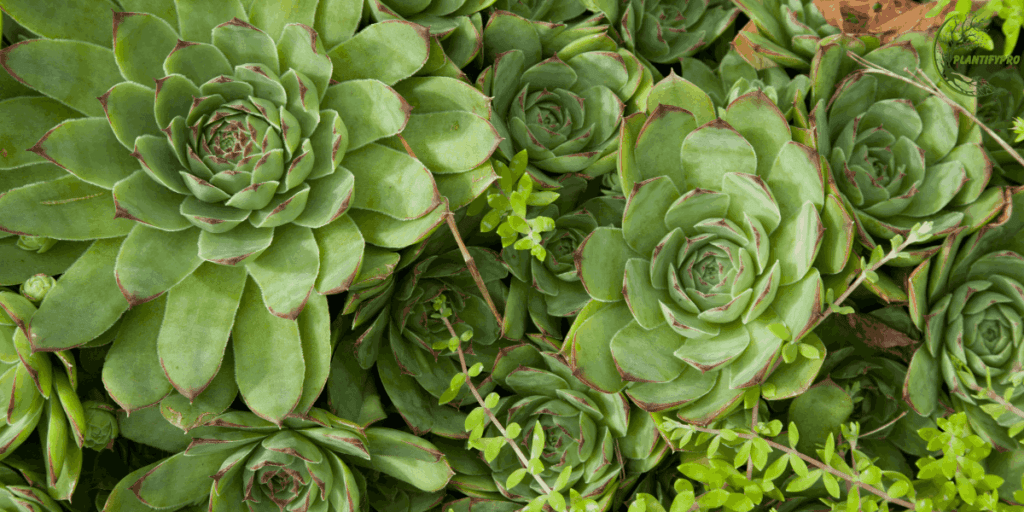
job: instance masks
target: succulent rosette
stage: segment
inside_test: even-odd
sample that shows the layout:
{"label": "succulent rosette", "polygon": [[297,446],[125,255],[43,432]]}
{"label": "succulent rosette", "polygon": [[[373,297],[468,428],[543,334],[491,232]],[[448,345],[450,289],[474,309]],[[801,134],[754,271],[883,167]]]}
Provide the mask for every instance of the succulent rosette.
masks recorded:
{"label": "succulent rosette", "polygon": [[[515,441],[524,453],[529,453],[535,429],[542,429],[544,445],[539,456],[546,469],[536,476],[551,487],[565,468],[572,466],[565,489],[575,490],[584,498],[595,500],[603,510],[608,510],[619,484],[653,468],[665,455],[666,447],[649,415],[632,407],[624,396],[618,393],[607,394],[592,389],[576,379],[561,355],[542,351],[531,345],[519,345],[502,350],[490,376],[503,387],[515,393],[502,398],[494,413],[504,426],[514,422],[521,426],[523,432]],[[512,488],[505,488],[509,475],[523,466],[512,448],[504,446],[495,459],[485,464],[476,464],[475,468],[453,463],[457,473],[452,480],[452,486],[471,496],[526,503],[543,493],[537,481],[529,475]],[[501,435],[495,426],[489,424],[483,433],[485,437]],[[460,467],[477,474],[459,474]]]}
{"label": "succulent rosette", "polygon": [[118,426],[115,408],[109,404],[95,401],[88,401],[83,403],[84,414],[86,427],[85,432],[84,446],[93,450],[111,449],[115,440],[118,436]]}
{"label": "succulent rosette", "polygon": [[[155,13],[113,13],[113,46],[110,50],[110,11],[105,7],[75,13],[88,27],[106,25],[108,33],[96,43],[97,34],[43,16],[27,2],[12,2],[4,9],[22,24],[53,39],[31,39],[2,50],[0,60],[8,74],[47,96],[6,100],[5,114],[32,117],[35,121],[10,138],[5,125],[2,169],[47,162],[64,174],[9,190],[0,199],[0,229],[11,233],[91,243],[40,306],[30,341],[35,351],[55,351],[81,345],[107,331],[124,315],[104,370],[105,387],[121,408],[131,411],[156,403],[174,389],[192,403],[223,372],[235,381],[243,399],[254,413],[275,422],[310,409],[327,379],[330,332],[326,295],[344,291],[357,279],[363,264],[376,271],[375,262],[423,239],[439,225],[447,205],[438,188],[446,188],[453,207],[470,202],[487,184],[488,160],[499,138],[487,119],[486,99],[468,85],[450,95],[448,77],[410,77],[431,61],[431,40],[424,28],[406,21],[385,21],[356,32],[360,12],[309,3],[302,9],[281,10],[272,3],[234,1],[181,5]],[[52,74],[45,62],[84,62]],[[77,329],[50,328],[57,316]],[[396,88],[416,99],[417,116],[410,115],[410,102]],[[219,371],[227,365],[245,369],[232,374]],[[442,187],[430,171],[445,174]]]}
{"label": "succulent rosette", "polygon": [[[368,0],[366,4],[371,18],[377,22],[392,20],[407,20],[428,28],[431,37],[438,41],[451,65],[449,69],[461,74],[459,70],[481,57],[483,45],[482,36],[482,19],[481,12],[491,6],[495,0],[433,0],[410,2],[399,0]],[[360,10],[360,2],[348,2],[353,5],[340,8]]]}
{"label": "succulent rosette", "polygon": [[350,511],[365,510],[366,481],[357,465],[381,472],[425,491],[438,491],[445,486],[451,475],[451,468],[433,445],[410,434],[386,428],[362,429],[319,409],[312,409],[308,416],[287,418],[281,427],[247,412],[232,411],[190,432],[192,440],[187,450],[133,472],[120,481],[109,497],[103,510],[160,510],[200,504],[212,510],[325,510]]}
{"label": "succulent rosette", "polygon": [[[783,324],[795,340],[805,336],[821,308],[823,296],[821,274],[842,270],[853,242],[847,214],[829,188],[822,162],[813,150],[792,140],[788,123],[778,108],[760,91],[741,96],[726,107],[723,118],[717,118],[711,98],[690,82],[671,75],[652,90],[647,111],[628,117],[622,129],[618,175],[629,194],[621,228],[600,227],[591,233],[575,254],[581,280],[592,299],[576,318],[563,348],[580,379],[605,393],[623,390],[640,407],[649,411],[673,411],[683,420],[706,425],[736,407],[745,389],[765,382],[778,363],[783,341],[768,329],[773,324]],[[793,373],[777,385],[778,399],[806,389],[816,370]],[[801,359],[793,364],[821,364]]]}
{"label": "succulent rosette", "polygon": [[788,121],[795,126],[805,128],[809,127],[806,99],[810,91],[811,82],[808,76],[802,74],[792,78],[782,68],[776,67],[759,70],[747,62],[733,48],[724,55],[716,69],[712,69],[705,63],[694,58],[683,59],[681,69],[682,75],[702,89],[712,100],[717,110],[722,109],[739,97],[756,90],[761,91],[778,106]]}
{"label": "succulent rosette", "polygon": [[[897,79],[855,69],[837,78],[831,71],[841,69],[843,60],[852,63],[844,50],[834,54],[823,47],[823,55],[811,76],[816,95],[820,98],[815,109],[817,149],[831,164],[832,175],[845,202],[855,214],[859,243],[868,250],[899,235],[905,238],[915,224],[929,222],[933,224],[930,236],[909,248],[908,254],[889,261],[887,265],[904,267],[916,265],[937,251],[943,237],[959,226],[977,229],[995,217],[1003,206],[1002,192],[997,188],[987,188],[992,172],[992,164],[982,145],[981,131],[939,98]],[[921,33],[911,33],[863,55],[865,59],[895,73],[905,75],[904,68],[923,71],[937,79],[929,40]]]}
{"label": "succulent rosette", "polygon": [[[914,269],[908,280],[911,318],[924,335],[924,342],[913,355],[904,386],[904,394],[916,411],[927,415],[937,407],[942,384],[946,384],[956,408],[966,410],[972,429],[990,443],[1012,449],[1019,445],[1007,435],[1007,428],[1017,421],[1005,415],[995,420],[980,407],[994,401],[977,393],[990,383],[994,392],[1002,397],[1024,365],[1024,334],[1021,327],[1024,314],[1024,249],[1019,235],[1024,219],[1018,208],[1024,208],[1021,190],[1014,190],[1012,200],[1013,213],[1005,223],[986,227],[968,237],[965,229],[946,240],[940,252]],[[1017,407],[1024,405],[1021,387],[1006,399]]]}
{"label": "succulent rosette", "polygon": [[476,85],[485,94],[493,97],[494,124],[504,139],[498,146],[498,153],[506,162],[524,148],[528,154],[528,172],[542,180],[540,170],[552,174],[579,173],[592,177],[613,171],[617,145],[617,130],[627,105],[640,99],[650,84],[650,73],[631,52],[619,48],[607,32],[606,20],[599,15],[571,25],[534,22],[509,12],[498,11],[491,16],[484,30],[485,61],[494,64],[482,71]]}
{"label": "succulent rosette", "polygon": [[82,450],[86,428],[86,419],[83,406],[76,392],[78,385],[77,363],[69,350],[51,354],[32,352],[26,331],[37,310],[27,298],[0,288],[0,396],[5,397],[0,403],[0,459],[7,457],[17,448],[38,428],[42,444],[41,455],[45,463],[45,480],[40,482],[54,499],[69,500],[77,485],[82,467]]}
{"label": "succulent rosette", "polygon": [[732,2],[720,0],[623,0],[619,6],[616,2],[587,0],[615,22],[615,28],[625,47],[639,57],[657,78],[662,78],[650,63],[673,64],[696,53],[715,41],[733,24],[740,11]]}
{"label": "succulent rosette", "polygon": [[736,0],[739,9],[750,18],[757,30],[752,31],[743,30],[737,33],[736,40],[741,41],[750,46],[755,53],[783,67],[806,71],[810,69],[812,60],[822,39],[841,33],[840,29],[830,25],[812,0]]}
{"label": "succulent rosette", "polygon": [[[474,401],[469,389],[463,389],[450,404],[439,405],[438,400],[449,387],[451,376],[462,371],[458,355],[434,346],[438,343],[447,343],[451,336],[444,322],[434,316],[433,301],[442,296],[454,314],[449,320],[458,335],[473,334],[466,348],[466,363],[472,365],[478,362],[490,369],[500,347],[501,328],[478,289],[459,250],[453,249],[423,257],[375,287],[366,289],[367,295],[352,294],[343,310],[345,326],[339,326],[338,335],[341,339],[337,347],[330,379],[339,383],[356,379],[375,366],[384,389],[401,416],[414,432],[421,435],[430,432],[446,437],[463,438],[467,436],[464,427],[465,413],[458,410],[461,404]],[[501,281],[509,274],[494,251],[472,246],[468,249],[496,307],[503,310],[508,289]],[[356,422],[362,396],[348,392],[344,386],[329,384],[332,407],[351,412],[342,415]],[[484,391],[490,390],[486,373],[474,383]],[[446,232],[444,237],[436,237],[434,241],[451,242]],[[425,255],[433,253],[432,248],[423,247]]]}

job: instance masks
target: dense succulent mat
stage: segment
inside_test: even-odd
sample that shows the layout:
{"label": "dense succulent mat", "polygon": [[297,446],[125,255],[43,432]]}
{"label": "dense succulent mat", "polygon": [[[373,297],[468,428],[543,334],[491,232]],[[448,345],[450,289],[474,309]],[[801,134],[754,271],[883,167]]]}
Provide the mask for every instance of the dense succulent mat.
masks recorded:
{"label": "dense succulent mat", "polygon": [[791,0],[0,0],[0,510],[8,511],[601,512],[1024,511],[1024,118],[1020,0],[923,4]]}

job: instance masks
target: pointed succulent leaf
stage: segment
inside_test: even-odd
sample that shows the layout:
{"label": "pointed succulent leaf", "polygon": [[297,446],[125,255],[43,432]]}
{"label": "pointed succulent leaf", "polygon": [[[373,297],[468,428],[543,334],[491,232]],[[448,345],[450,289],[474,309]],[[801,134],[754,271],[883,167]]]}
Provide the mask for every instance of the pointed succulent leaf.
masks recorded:
{"label": "pointed succulent leaf", "polygon": [[164,76],[162,62],[175,47],[177,40],[177,32],[165,21],[157,16],[144,13],[122,12],[115,12],[113,16],[113,44],[114,56],[123,77],[127,80],[141,84],[148,84]]}
{"label": "pointed succulent leaf", "polygon": [[[171,233],[164,232],[140,223],[135,226],[121,245],[114,268],[115,278],[130,307],[152,300],[172,287],[194,271],[202,261],[196,253],[196,246],[199,236],[199,230],[187,230]],[[145,255],[150,255],[161,250],[163,256],[157,266]]]}
{"label": "pointed succulent leaf", "polygon": [[[63,275],[49,292],[32,319],[31,342],[34,350],[51,351],[62,350],[83,344],[98,336],[112,326],[124,312],[128,306],[113,276],[115,260],[123,238],[97,240]],[[84,292],[90,297],[90,301],[81,301]],[[74,323],[75,329],[67,329],[68,322]]]}
{"label": "pointed succulent leaf", "polygon": [[[0,226],[7,232],[24,235],[43,236],[65,240],[82,240],[111,238],[124,236],[130,231],[133,223],[125,219],[117,219],[110,213],[114,211],[113,198],[109,190],[89,184],[69,175],[55,180],[28,185],[8,192],[0,197]],[[42,207],[46,215],[25,215],[24,212],[38,211]]]}
{"label": "pointed succulent leaf", "polygon": [[104,387],[119,406],[129,412],[154,404],[173,390],[160,365],[157,347],[157,339],[165,312],[167,296],[164,295],[152,301],[138,305],[126,314],[119,328],[117,336],[118,342],[110,347],[104,362],[102,376]]}
{"label": "pointed succulent leaf", "polygon": [[281,424],[285,416],[292,412],[301,399],[305,367],[298,322],[275,316],[267,309],[255,281],[249,280],[242,295],[237,318],[232,333],[232,345],[236,366],[236,378],[242,398],[255,414],[276,424]]}
{"label": "pointed succulent leaf", "polygon": [[[14,79],[88,116],[103,116],[102,107],[96,99],[122,79],[112,51],[92,43],[70,40],[31,39],[0,50],[0,63]],[[70,67],[69,62],[79,64]]]}
{"label": "pointed succulent leaf", "polygon": [[0,135],[0,168],[10,169],[34,163],[46,162],[43,157],[28,150],[55,125],[67,119],[82,117],[79,112],[51,98],[41,97],[21,96],[0,101]]}
{"label": "pointed succulent leaf", "polygon": [[275,228],[273,244],[257,258],[247,265],[247,269],[261,290],[263,301],[274,315],[291,320],[297,318],[312,290],[319,268],[319,255],[316,241],[310,229],[298,226],[289,225]]}
{"label": "pointed succulent leaf", "polygon": [[[342,82],[359,79],[376,79],[388,85],[393,85],[417,72],[425,63],[429,54],[428,29],[406,21],[390,20],[370,25],[328,52],[334,67],[334,78]],[[364,58],[370,54],[378,55],[372,61]]]}
{"label": "pointed succulent leaf", "polygon": [[221,365],[224,352],[247,277],[244,268],[223,266],[205,262],[168,292],[167,304],[157,341],[159,359],[167,378],[182,395],[192,399],[200,394],[213,379]]}
{"label": "pointed succulent leaf", "polygon": [[321,104],[322,108],[332,109],[338,112],[347,127],[359,127],[359,131],[353,131],[348,142],[348,150],[356,150],[376,140],[400,133],[406,126],[411,108],[404,98],[392,88],[378,80],[372,79],[358,79],[345,81],[327,88],[325,97]]}

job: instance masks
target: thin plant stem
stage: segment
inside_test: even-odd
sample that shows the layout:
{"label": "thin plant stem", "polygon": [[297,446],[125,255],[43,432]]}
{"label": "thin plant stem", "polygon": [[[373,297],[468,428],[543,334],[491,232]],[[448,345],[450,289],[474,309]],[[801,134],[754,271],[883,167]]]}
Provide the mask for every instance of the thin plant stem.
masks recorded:
{"label": "thin plant stem", "polygon": [[[751,430],[755,432],[758,423],[759,409],[760,397],[758,397],[753,406],[751,418]],[[752,455],[748,455],[746,471],[746,478],[749,482],[752,480],[754,467]]]}
{"label": "thin plant stem", "polygon": [[497,321],[498,325],[502,332],[498,335],[504,335],[504,321],[496,306],[491,298],[481,275],[475,264],[475,260],[469,252],[460,234],[454,219],[454,214],[449,210],[444,213],[446,222],[456,241],[460,251],[477,286],[493,315]]}
{"label": "thin plant stem", "polygon": [[[486,406],[484,401],[479,392],[472,383],[461,344],[459,344],[457,351],[462,371],[466,378],[466,384],[474,397],[483,409],[490,420],[504,437],[508,440],[507,444],[512,448],[524,468],[529,468],[529,460],[519,448],[514,439],[509,436],[505,428],[499,421],[490,408]],[[552,490],[538,475],[530,473],[546,495],[551,494]],[[452,337],[458,338],[456,333],[448,318],[442,316],[441,319]]]}
{"label": "thin plant stem", "polygon": [[[908,238],[898,247],[885,254],[876,264],[862,270],[858,276],[834,302],[836,306],[840,305],[867,279],[868,271],[875,271],[882,267],[885,263],[895,258],[905,249],[918,240]],[[825,319],[833,313],[834,309],[830,308],[826,311],[818,314],[813,320],[808,332],[819,326]]]}
{"label": "thin plant stem", "polygon": [[927,84],[897,74],[867,61],[852,51],[846,53],[854,60],[867,68],[864,72],[883,75],[900,80],[932,94],[956,110],[964,114],[987,133],[1020,164],[1024,166],[1024,158],[1005,141],[967,109],[947,96],[936,85],[924,72],[919,70],[912,71],[904,67],[904,71]]}
{"label": "thin plant stem", "polygon": [[[856,481],[854,476],[842,472],[800,452],[768,439],[764,439],[769,445],[786,453],[795,454],[806,462],[816,467],[848,482],[852,482],[859,487],[887,501],[904,507],[911,511],[915,509],[914,504],[898,498],[894,498],[890,496],[885,492],[871,485]],[[720,430],[706,428],[693,425],[688,425],[696,431],[714,434],[720,434]],[[734,432],[738,437],[750,440],[761,437],[753,434],[748,434],[741,432]]]}
{"label": "thin plant stem", "polygon": [[1024,418],[1024,411],[1014,406],[993,390],[984,388],[976,384],[969,385],[972,390],[977,392],[986,391],[986,397],[996,402],[1007,409],[1008,411],[1021,418]]}

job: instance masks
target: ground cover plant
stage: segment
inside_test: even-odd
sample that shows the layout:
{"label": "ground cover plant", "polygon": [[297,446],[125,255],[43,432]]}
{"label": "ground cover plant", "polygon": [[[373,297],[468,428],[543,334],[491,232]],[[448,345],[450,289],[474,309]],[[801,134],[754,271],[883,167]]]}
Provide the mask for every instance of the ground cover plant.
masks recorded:
{"label": "ground cover plant", "polygon": [[[925,19],[875,35],[830,24],[837,12],[857,22],[862,5],[819,0],[0,0],[0,509],[14,511],[605,512],[1024,511],[1024,83],[1019,0],[934,2]],[[901,12],[907,2],[877,2],[872,13]],[[978,59],[951,72],[952,57]]]}

